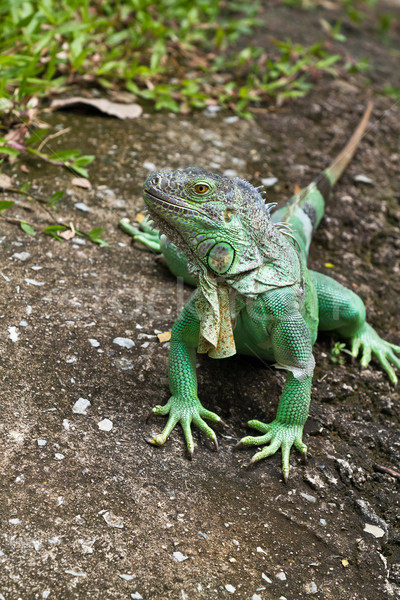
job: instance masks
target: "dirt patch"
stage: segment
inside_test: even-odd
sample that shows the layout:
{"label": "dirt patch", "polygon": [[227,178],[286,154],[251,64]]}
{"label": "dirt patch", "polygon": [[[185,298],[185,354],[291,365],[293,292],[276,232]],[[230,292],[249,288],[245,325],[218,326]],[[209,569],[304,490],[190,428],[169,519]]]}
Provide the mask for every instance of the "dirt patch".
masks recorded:
{"label": "dirt patch", "polygon": [[[158,113],[130,123],[68,113],[50,116],[52,123],[71,126],[69,144],[97,157],[91,172],[92,191],[73,188],[70,174],[29,161],[29,175],[17,174],[15,178],[34,180],[39,194],[68,189],[60,210],[64,220],[86,229],[104,227],[109,249],[74,241],[61,243],[46,237],[29,238],[13,225],[1,222],[0,242],[1,416],[0,496],[1,506],[0,561],[0,599],[68,598],[221,599],[317,598],[327,600],[365,600],[400,597],[399,480],[376,471],[376,465],[400,468],[400,395],[375,363],[362,372],[356,360],[339,367],[329,361],[332,339],[322,336],[314,349],[317,363],[310,417],[305,436],[310,456],[307,466],[292,452],[290,481],[285,487],[280,478],[280,454],[247,471],[243,468],[253,451],[232,452],[233,444],[244,434],[243,423],[250,418],[272,418],[283,381],[282,375],[244,357],[215,361],[199,357],[200,396],[205,405],[229,422],[230,430],[219,432],[220,451],[216,454],[199,434],[193,462],[186,460],[181,432],[175,430],[162,450],[146,445],[144,438],[160,430],[163,420],[145,421],[152,407],[168,398],[167,371],[168,343],[160,344],[155,334],[170,329],[190,289],[181,290],[157,256],[134,244],[117,226],[122,216],[132,218],[142,208],[141,185],[152,166],[176,168],[197,165],[222,173],[230,170],[258,185],[261,177],[276,176],[279,182],[267,191],[269,200],[283,202],[297,185],[304,185],[336,155],[355,125],[371,93],[359,75],[342,80],[321,79],[311,96],[247,122],[223,112],[194,114],[190,118]],[[371,128],[335,193],[313,243],[309,266],[332,276],[358,292],[366,302],[370,321],[385,338],[399,344],[398,311],[400,254],[399,106],[378,96]],[[307,38],[318,25],[322,10],[294,20],[292,9],[280,7],[268,18],[268,34]],[[388,73],[397,78],[395,62],[367,28],[347,31],[349,46],[358,58],[368,45],[372,59],[385,51],[387,70],[374,75],[382,85]],[[80,397],[90,402],[85,415],[72,411]],[[360,173],[372,178],[372,185],[353,182]],[[116,344],[116,337],[134,341],[130,349]],[[51,143],[55,151],[66,143],[58,138]],[[83,201],[90,210],[82,212],[74,206]],[[14,214],[27,215],[18,205]]]}

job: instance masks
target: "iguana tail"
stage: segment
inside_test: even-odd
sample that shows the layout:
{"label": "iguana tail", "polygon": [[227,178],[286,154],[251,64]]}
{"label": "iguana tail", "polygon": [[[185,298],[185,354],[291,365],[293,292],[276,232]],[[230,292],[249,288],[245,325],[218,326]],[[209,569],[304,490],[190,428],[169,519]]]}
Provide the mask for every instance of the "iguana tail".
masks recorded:
{"label": "iguana tail", "polygon": [[351,160],[365,132],[373,106],[370,102],[359,124],[347,144],[327,169],[323,170],[313,182],[293,196],[285,206],[274,213],[272,217],[273,222],[285,222],[291,224],[293,234],[299,243],[306,256],[307,255],[313,232],[317,227],[324,213],[325,203],[329,198],[333,187]]}

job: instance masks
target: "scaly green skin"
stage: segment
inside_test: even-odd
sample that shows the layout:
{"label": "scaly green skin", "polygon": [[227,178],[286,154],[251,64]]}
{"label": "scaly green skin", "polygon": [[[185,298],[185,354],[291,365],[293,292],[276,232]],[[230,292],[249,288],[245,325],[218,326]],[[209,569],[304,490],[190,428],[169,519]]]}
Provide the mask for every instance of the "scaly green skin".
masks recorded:
{"label": "scaly green skin", "polygon": [[[318,330],[333,331],[350,339],[353,356],[362,348],[361,366],[367,366],[374,352],[393,383],[398,383],[394,368],[400,368],[399,347],[384,341],[365,320],[365,307],[357,295],[326,276],[307,269],[306,262],[311,237],[324,212],[324,202],[329,196],[332,187],[349,161],[366,126],[371,108],[369,108],[348,145],[335,162],[311,184],[291,199],[287,205],[270,216],[272,205],[266,205],[258,190],[240,179],[221,176],[196,168],[151,173],[144,185],[144,197],[152,219],[165,235],[159,243],[148,223],[141,224],[141,231],[124,226],[137,239],[152,249],[163,253],[173,273],[189,283],[195,278],[199,286],[173,327],[169,360],[169,376],[171,397],[165,406],[156,406],[152,413],[169,416],[164,430],[149,441],[162,446],[178,421],[182,426],[190,457],[195,449],[190,424],[198,426],[217,448],[216,434],[205,421],[220,422],[220,417],[204,408],[198,398],[195,366],[196,349],[200,344],[200,338],[209,336],[206,322],[210,315],[223,314],[224,296],[218,296],[217,289],[230,294],[229,308],[232,319],[212,321],[211,331],[222,332],[223,346],[211,347],[211,355],[219,357],[237,352],[275,361],[276,366],[289,372],[279,402],[276,417],[269,425],[252,419],[248,424],[263,435],[243,437],[239,446],[265,446],[251,458],[253,463],[282,450],[282,470],[285,481],[289,473],[289,454],[293,444],[305,457],[307,449],[302,440],[303,428],[308,415],[314,361],[312,350]],[[234,342],[225,339],[232,324]]]}

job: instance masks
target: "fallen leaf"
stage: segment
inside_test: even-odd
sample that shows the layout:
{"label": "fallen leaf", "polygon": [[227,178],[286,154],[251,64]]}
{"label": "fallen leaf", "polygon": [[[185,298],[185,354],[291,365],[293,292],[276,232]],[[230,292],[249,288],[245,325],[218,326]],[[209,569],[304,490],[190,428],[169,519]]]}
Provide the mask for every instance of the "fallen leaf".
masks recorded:
{"label": "fallen leaf", "polygon": [[295,195],[299,193],[300,192],[302,188],[300,186],[296,185],[294,187],[294,193]]}
{"label": "fallen leaf", "polygon": [[11,177],[7,176],[9,175],[1,174],[0,172],[0,188],[5,189],[9,189],[13,187],[13,183]]}
{"label": "fallen leaf", "polygon": [[145,215],[141,213],[138,213],[135,218],[135,219],[139,224],[142,223],[145,218]]}
{"label": "fallen leaf", "polygon": [[138,118],[142,113],[142,107],[138,104],[134,103],[126,104],[112,102],[106,99],[90,99],[82,97],[72,97],[70,98],[53,100],[51,104],[51,110],[58,110],[68,107],[82,105],[90,106],[98,110],[103,113],[122,119],[129,119]]}
{"label": "fallen leaf", "polygon": [[85,178],[82,178],[74,177],[71,182],[72,184],[73,185],[81,188],[90,189],[92,188],[91,184],[89,180]]}
{"label": "fallen leaf", "polygon": [[76,233],[75,227],[74,227],[73,223],[69,223],[70,229],[66,229],[62,231],[58,232],[59,237],[63,238],[65,240],[69,240],[75,237]]}
{"label": "fallen leaf", "polygon": [[20,167],[20,170],[25,173],[29,173],[29,169],[25,166],[27,165],[22,164]]}
{"label": "fallen leaf", "polygon": [[161,343],[169,341],[171,337],[171,331],[166,331],[168,332],[164,332],[156,335]]}

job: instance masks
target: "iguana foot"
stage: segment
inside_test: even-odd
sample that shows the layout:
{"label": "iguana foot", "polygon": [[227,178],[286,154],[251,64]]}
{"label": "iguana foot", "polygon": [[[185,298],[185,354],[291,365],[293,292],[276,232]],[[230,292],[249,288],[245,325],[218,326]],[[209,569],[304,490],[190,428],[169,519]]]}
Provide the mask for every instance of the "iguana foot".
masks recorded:
{"label": "iguana foot", "polygon": [[216,414],[204,408],[197,398],[184,399],[172,396],[165,406],[158,405],[153,408],[152,413],[155,415],[168,415],[168,421],[163,431],[159,434],[146,440],[150,444],[158,446],[163,445],[178,422],[179,422],[183,430],[187,448],[190,459],[194,451],[194,443],[191,428],[192,424],[196,425],[211,441],[215,450],[218,450],[218,444],[215,432],[211,428],[203,419],[207,419],[213,422],[224,424],[221,418]]}
{"label": "iguana foot", "polygon": [[353,356],[357,357],[362,347],[362,356],[360,361],[361,367],[367,367],[371,359],[372,352],[377,357],[381,365],[388,375],[390,380],[394,384],[398,384],[398,379],[392,365],[400,370],[400,357],[395,353],[400,353],[400,346],[387,342],[381,338],[369,324],[365,323],[359,332],[352,337],[351,351]]}
{"label": "iguana foot", "polygon": [[248,425],[264,434],[261,436],[248,436],[244,438],[238,443],[237,448],[255,445],[260,445],[269,444],[253,456],[248,466],[253,464],[276,453],[280,447],[282,451],[282,472],[285,483],[289,475],[289,459],[291,447],[294,445],[305,458],[307,451],[307,447],[302,440],[303,425],[290,425],[276,421],[266,424],[256,420],[248,421]]}
{"label": "iguana foot", "polygon": [[122,229],[126,232],[133,237],[134,240],[140,242],[148,248],[156,252],[161,253],[161,246],[159,236],[159,230],[152,228],[147,218],[138,224],[131,224],[125,220],[121,220],[119,224]]}

